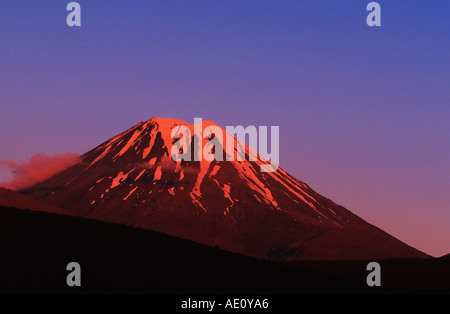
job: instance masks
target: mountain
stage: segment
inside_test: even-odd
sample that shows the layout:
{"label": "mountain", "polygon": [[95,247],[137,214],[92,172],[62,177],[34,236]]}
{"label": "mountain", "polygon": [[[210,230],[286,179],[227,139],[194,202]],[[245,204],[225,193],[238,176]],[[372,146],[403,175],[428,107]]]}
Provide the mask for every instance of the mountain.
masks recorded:
{"label": "mountain", "polygon": [[26,209],[51,213],[70,215],[69,212],[55,206],[45,204],[32,199],[12,190],[4,188],[0,188],[0,206],[9,207],[13,207],[19,209]]}
{"label": "mountain", "polygon": [[[426,257],[423,253],[403,243],[314,191],[306,184],[298,180],[280,168],[272,172],[260,172],[260,166],[266,162],[245,145],[246,161],[175,161],[169,157],[174,140],[170,135],[173,129],[182,125],[190,129],[192,139],[204,137],[194,126],[181,120],[158,118],[153,118],[139,124],[101,144],[81,157],[81,162],[22,193],[32,198],[64,209],[75,215],[157,231],[251,256],[276,260],[325,259],[354,259]],[[236,147],[240,142],[221,128],[223,138],[217,129],[211,139],[217,137],[221,145],[214,147],[226,155],[228,139]],[[217,125],[210,121],[203,121],[203,128]],[[257,161],[249,161],[249,156],[256,157]],[[203,139],[202,148],[209,140]]]}

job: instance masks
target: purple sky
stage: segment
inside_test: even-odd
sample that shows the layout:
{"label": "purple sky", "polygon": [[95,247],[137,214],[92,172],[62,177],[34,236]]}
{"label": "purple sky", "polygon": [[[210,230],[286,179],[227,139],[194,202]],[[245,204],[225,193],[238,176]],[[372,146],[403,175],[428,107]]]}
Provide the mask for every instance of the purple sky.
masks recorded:
{"label": "purple sky", "polygon": [[[280,166],[317,191],[405,242],[434,256],[450,253],[450,143],[449,139],[450,113],[450,38],[450,1],[378,1],[382,9],[382,27],[372,29],[366,25],[366,1],[355,0],[343,1],[171,1],[78,1],[82,8],[82,28],[69,28],[65,23],[67,2],[58,0],[33,1],[13,0],[0,2],[0,160],[24,161],[37,153],[83,153],[139,122],[155,116],[178,118],[192,123],[195,116],[223,125],[279,125],[281,135]],[[4,169],[0,169],[0,182],[11,176]]]}

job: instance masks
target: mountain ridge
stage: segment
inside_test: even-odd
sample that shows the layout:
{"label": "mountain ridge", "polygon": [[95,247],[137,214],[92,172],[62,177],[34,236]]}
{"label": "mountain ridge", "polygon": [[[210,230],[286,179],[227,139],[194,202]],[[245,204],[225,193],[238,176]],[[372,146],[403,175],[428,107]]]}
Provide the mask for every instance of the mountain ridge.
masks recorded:
{"label": "mountain ridge", "polygon": [[25,209],[45,212],[58,214],[71,215],[69,212],[62,209],[58,207],[39,202],[10,189],[0,187],[0,206],[9,207],[14,207],[20,209]]}

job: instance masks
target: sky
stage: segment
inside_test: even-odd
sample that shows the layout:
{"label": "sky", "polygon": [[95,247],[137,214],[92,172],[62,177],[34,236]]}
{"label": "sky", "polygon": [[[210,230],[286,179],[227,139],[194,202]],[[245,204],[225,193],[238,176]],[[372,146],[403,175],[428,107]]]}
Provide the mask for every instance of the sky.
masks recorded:
{"label": "sky", "polygon": [[[55,0],[0,0],[0,162],[20,164],[38,154],[81,154],[141,121],[154,117],[172,117],[191,123],[196,116],[222,125],[280,126],[280,166],[318,192],[403,241],[433,256],[450,253],[450,129],[450,1],[378,1],[381,7],[381,27],[369,27],[366,23],[368,0],[296,0],[162,1],[113,0],[77,1],[81,6],[81,27],[67,27],[67,1]],[[0,168],[0,182],[13,179],[9,169]]]}

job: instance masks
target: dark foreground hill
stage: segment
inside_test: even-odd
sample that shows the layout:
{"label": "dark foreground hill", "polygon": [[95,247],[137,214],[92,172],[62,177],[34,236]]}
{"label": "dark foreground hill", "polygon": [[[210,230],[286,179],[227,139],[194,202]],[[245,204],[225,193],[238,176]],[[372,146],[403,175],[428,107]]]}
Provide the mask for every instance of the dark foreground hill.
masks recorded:
{"label": "dark foreground hill", "polygon": [[[0,207],[0,293],[11,293],[36,292],[43,293],[112,293],[296,293],[413,292],[450,292],[450,261],[443,259],[419,259],[382,261],[382,288],[367,288],[365,278],[368,272],[364,269],[367,262],[340,261],[336,262],[297,262],[293,265],[262,260],[228,252],[193,242],[151,231],[75,217]],[[80,263],[82,271],[82,287],[66,287],[66,264],[74,261]]]}

